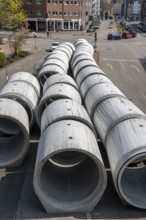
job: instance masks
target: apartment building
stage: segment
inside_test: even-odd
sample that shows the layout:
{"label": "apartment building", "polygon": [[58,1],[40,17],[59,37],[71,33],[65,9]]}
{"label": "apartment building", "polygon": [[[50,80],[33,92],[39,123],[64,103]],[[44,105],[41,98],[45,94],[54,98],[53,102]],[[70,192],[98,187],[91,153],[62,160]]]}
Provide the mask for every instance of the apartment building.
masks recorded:
{"label": "apartment building", "polygon": [[25,9],[28,13],[28,19],[29,29],[32,29],[36,31],[48,31],[53,30],[51,31],[68,30],[78,30],[82,28],[84,24],[83,19],[84,21],[84,4],[86,4],[86,0],[76,0],[78,1],[72,0],[67,0],[69,1],[63,0],[26,0],[25,7]]}

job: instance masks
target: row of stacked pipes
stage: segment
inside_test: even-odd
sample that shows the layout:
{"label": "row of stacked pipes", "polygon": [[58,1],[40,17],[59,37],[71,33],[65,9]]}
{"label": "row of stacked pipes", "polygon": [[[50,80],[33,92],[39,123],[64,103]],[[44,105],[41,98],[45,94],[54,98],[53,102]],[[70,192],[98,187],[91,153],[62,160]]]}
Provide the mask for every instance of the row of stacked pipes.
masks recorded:
{"label": "row of stacked pipes", "polygon": [[[95,208],[103,194],[107,185],[107,173],[97,140],[100,138],[106,151],[109,162],[115,188],[123,203],[146,210],[146,115],[127,98],[113,83],[97,64],[93,57],[94,50],[91,44],[85,39],[79,39],[73,43],[65,42],[61,44],[45,58],[38,71],[36,76],[26,72],[20,72],[14,73],[0,91],[0,168],[7,167],[17,167],[21,165],[29,148],[30,134],[30,130],[36,121],[41,131],[36,160],[33,179],[33,184],[35,192],[48,213],[58,213],[91,212]],[[10,145],[13,141],[13,147]]]}

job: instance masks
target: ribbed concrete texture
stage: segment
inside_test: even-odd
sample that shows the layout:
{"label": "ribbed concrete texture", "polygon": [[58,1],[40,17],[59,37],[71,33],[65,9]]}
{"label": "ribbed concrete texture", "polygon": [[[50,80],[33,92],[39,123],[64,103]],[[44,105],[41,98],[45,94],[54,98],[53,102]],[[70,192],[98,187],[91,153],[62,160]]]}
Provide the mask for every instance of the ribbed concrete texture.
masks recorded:
{"label": "ribbed concrete texture", "polygon": [[59,99],[61,100],[56,100],[56,101],[51,103],[44,111],[42,115],[41,122],[41,133],[43,133],[46,128],[52,124],[58,121],[70,119],[71,120],[79,121],[83,123],[89,127],[93,132],[95,132],[94,127],[84,107],[79,103],[73,100],[69,99]]}
{"label": "ribbed concrete texture", "polygon": [[68,75],[56,74],[51,76],[46,80],[46,81],[43,87],[43,92],[44,94],[46,90],[51,86],[55,84],[61,83],[65,83],[72,86],[78,90],[78,87],[76,83],[72,77]]}
{"label": "ribbed concrete texture", "polygon": [[23,107],[17,102],[16,101],[4,98],[0,98],[0,168],[5,167],[15,167],[20,166],[27,152],[29,145],[29,126],[28,117],[27,113]]}
{"label": "ribbed concrete texture", "polygon": [[10,77],[8,81],[9,82],[23,81],[26,82],[32,86],[36,92],[39,98],[40,94],[40,85],[36,77],[30,73],[26,72],[17,72],[12,75]]}
{"label": "ribbed concrete texture", "polygon": [[81,99],[80,93],[72,86],[65,83],[57,83],[59,84],[55,84],[48,88],[44,94],[43,95],[36,110],[36,119],[39,126],[40,126],[41,121],[41,117],[44,110],[49,104],[57,100],[66,98],[75,100],[81,104],[82,100]]}
{"label": "ribbed concrete texture", "polygon": [[27,112],[29,120],[30,128],[32,127],[35,121],[35,117],[34,112],[38,102],[38,96],[35,89],[28,83],[23,81],[16,81],[12,82],[9,82],[6,84],[5,85],[0,92],[0,97],[3,98],[15,99],[18,102],[24,107]]}
{"label": "ribbed concrete texture", "polygon": [[94,135],[90,128],[84,124],[80,122],[71,120],[65,120],[54,123],[45,130],[40,139],[39,144],[37,155],[33,180],[34,189],[41,202],[48,213],[61,213],[84,212],[88,212],[92,211],[99,201],[104,192],[107,182],[107,177],[106,172],[104,167],[99,149]]}
{"label": "ribbed concrete texture", "polygon": [[107,138],[106,144],[106,148],[108,155],[109,160],[113,178],[116,189],[119,195],[125,204],[128,204],[142,209],[146,209],[146,119],[136,118],[131,118],[133,119],[126,120],[118,124],[112,129]]}

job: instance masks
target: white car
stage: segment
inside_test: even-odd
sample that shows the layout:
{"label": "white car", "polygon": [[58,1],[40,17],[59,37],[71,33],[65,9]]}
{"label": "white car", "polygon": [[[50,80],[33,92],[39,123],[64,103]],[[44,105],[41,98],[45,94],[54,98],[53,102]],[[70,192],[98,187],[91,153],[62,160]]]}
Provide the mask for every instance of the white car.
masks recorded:
{"label": "white car", "polygon": [[50,51],[52,51],[56,49],[59,45],[59,42],[52,42],[50,49]]}
{"label": "white car", "polygon": [[112,29],[114,26],[113,24],[109,24],[109,26],[108,27]]}

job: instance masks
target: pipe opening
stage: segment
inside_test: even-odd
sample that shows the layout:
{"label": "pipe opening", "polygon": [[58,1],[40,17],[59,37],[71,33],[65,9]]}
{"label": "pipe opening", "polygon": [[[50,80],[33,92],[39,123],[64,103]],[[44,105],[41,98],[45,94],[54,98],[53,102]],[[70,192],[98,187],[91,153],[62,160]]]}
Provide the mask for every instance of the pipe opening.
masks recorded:
{"label": "pipe opening", "polygon": [[124,166],[121,171],[120,174],[121,182],[119,179],[119,186],[121,194],[122,194],[126,201],[135,206],[141,208],[146,209],[146,152],[145,155],[141,156],[138,156],[133,159]]}
{"label": "pipe opening", "polygon": [[[62,158],[63,152],[57,155],[50,158],[44,165],[41,171],[40,180],[40,184],[42,189],[45,194],[45,197],[49,200],[56,202],[61,206],[67,205],[67,208],[73,209],[72,205],[78,206],[78,202],[79,203],[88,197],[90,197],[93,192],[98,189],[97,195],[97,197],[100,192],[101,182],[100,172],[99,168],[95,162],[88,156],[80,163],[79,163],[75,166],[66,166],[62,167],[55,164],[50,161],[58,156]],[[71,158],[71,164],[72,162],[71,152],[67,152],[66,156],[69,164],[69,158]],[[84,153],[79,153],[80,157],[84,157]],[[75,154],[79,154],[76,151]]]}
{"label": "pipe opening", "polygon": [[9,120],[11,119],[0,118],[0,165],[1,167],[6,165],[12,162],[12,161],[16,161],[16,158],[19,158],[21,151],[22,153],[24,142],[24,135],[22,131],[18,125],[13,121]]}

